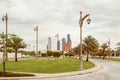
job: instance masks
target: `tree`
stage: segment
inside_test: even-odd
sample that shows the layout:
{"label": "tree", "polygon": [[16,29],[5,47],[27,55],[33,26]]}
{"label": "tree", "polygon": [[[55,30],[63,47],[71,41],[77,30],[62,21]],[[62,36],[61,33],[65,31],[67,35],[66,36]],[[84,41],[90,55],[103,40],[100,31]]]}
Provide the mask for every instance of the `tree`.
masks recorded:
{"label": "tree", "polygon": [[107,43],[103,43],[101,46],[102,49],[103,59],[105,58],[105,54],[106,50],[108,47]]}
{"label": "tree", "polygon": [[85,38],[83,41],[83,43],[84,47],[83,45],[84,49],[83,47],[84,51],[86,51],[87,55],[86,61],[89,61],[89,55],[92,51],[93,52],[98,49],[99,45],[98,41],[93,37],[90,35],[86,37]]}
{"label": "tree", "polygon": [[120,42],[119,42],[115,45],[117,46],[116,49],[117,56],[119,56],[120,52]]}
{"label": "tree", "polygon": [[8,47],[12,47],[15,51],[15,62],[17,62],[17,54],[19,49],[22,48],[26,48],[27,45],[23,42],[23,39],[13,34],[11,34],[9,39],[8,40]]}
{"label": "tree", "polygon": [[[0,45],[3,45],[1,47],[1,51],[5,53],[5,47],[6,43],[5,45],[6,36],[2,31],[2,34],[0,34]],[[7,58],[7,53],[4,55],[6,61]]]}

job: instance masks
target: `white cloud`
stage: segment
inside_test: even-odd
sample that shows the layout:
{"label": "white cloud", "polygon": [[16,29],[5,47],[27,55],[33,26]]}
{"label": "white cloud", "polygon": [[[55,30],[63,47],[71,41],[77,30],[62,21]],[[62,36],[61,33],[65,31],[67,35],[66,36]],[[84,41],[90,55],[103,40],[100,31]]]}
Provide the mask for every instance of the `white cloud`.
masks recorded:
{"label": "white cloud", "polygon": [[[22,37],[26,43],[34,45],[35,43],[35,32],[33,31],[37,23],[39,26],[39,39],[40,49],[46,49],[47,39],[49,36],[53,37],[53,44],[51,45],[55,46],[56,45],[55,42],[56,42],[54,36],[58,33],[60,34],[60,38],[66,37],[67,33],[71,34],[72,41],[73,43],[73,47],[75,47],[79,42],[79,22],[78,24],[80,13],[79,15],[80,10],[82,10],[84,15],[88,13],[90,14],[91,21],[91,25],[90,23],[89,27],[86,21],[84,21],[83,30],[83,38],[87,36],[88,35],[92,35],[96,38],[97,38],[100,43],[102,43],[111,38],[111,47],[114,48],[116,43],[120,40],[119,37],[120,37],[119,33],[120,29],[119,27],[120,25],[119,21],[120,21],[119,15],[120,17],[120,9],[119,5],[120,1],[118,0],[112,1],[114,0],[102,0],[98,1],[94,0],[61,0],[63,1],[57,0],[0,0],[0,14],[1,18],[7,11],[8,13],[9,21],[8,28],[10,33],[14,33]],[[0,32],[5,32],[5,22],[0,21]]]}

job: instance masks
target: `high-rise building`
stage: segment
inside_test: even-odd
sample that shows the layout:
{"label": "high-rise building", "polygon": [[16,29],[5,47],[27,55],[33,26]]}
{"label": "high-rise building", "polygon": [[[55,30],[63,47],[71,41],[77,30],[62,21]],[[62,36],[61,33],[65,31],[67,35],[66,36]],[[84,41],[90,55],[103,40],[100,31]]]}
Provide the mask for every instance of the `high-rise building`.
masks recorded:
{"label": "high-rise building", "polygon": [[60,50],[60,41],[58,39],[57,44],[57,50]]}
{"label": "high-rise building", "polygon": [[65,45],[65,50],[66,52],[70,51],[72,43],[71,39],[70,38],[70,34],[67,34],[67,41]]}
{"label": "high-rise building", "polygon": [[64,37],[62,40],[62,51],[66,51],[65,50],[66,39]]}
{"label": "high-rise building", "polygon": [[47,44],[48,50],[51,50],[51,37],[48,37],[48,46]]}
{"label": "high-rise building", "polygon": [[67,42],[70,42],[71,41],[70,36],[70,34],[67,34]]}

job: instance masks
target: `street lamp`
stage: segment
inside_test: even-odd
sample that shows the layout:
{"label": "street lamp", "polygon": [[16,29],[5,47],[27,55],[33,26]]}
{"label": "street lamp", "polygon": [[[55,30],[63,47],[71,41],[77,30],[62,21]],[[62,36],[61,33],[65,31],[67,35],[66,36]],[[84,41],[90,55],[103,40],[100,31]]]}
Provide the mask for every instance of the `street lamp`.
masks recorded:
{"label": "street lamp", "polygon": [[6,35],[5,48],[4,56],[3,59],[4,57],[3,62],[4,74],[5,75],[6,70],[5,66],[6,68],[5,64],[5,60],[7,60],[8,59],[7,54],[7,38],[8,26],[8,16],[6,12],[6,15],[2,17],[2,21],[6,20]]}
{"label": "street lamp", "polygon": [[109,59],[111,54],[110,49],[110,38],[109,41],[107,41],[109,49],[109,55],[108,53],[109,57]]}
{"label": "street lamp", "polygon": [[[82,17],[82,11],[80,11],[80,18],[79,22],[80,30],[80,53],[79,57],[80,63],[80,70],[84,69],[83,68],[83,64],[82,53],[82,28],[83,22],[89,15],[90,14],[86,14],[86,15]],[[90,24],[91,19],[89,17],[87,20],[88,24]]]}
{"label": "street lamp", "polygon": [[2,17],[2,21],[6,20],[6,37],[5,50],[5,60],[7,60],[8,59],[7,54],[7,38],[8,26],[8,16],[6,12],[6,15]]}
{"label": "street lamp", "polygon": [[38,25],[37,25],[34,30],[35,32],[36,30],[36,59],[38,56]]}

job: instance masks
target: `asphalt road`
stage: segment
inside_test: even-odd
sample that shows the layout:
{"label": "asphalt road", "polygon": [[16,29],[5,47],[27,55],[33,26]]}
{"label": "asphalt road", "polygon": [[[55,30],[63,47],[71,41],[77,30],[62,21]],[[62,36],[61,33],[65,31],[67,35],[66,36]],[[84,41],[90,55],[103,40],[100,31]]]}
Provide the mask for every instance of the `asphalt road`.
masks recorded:
{"label": "asphalt road", "polygon": [[91,73],[82,75],[70,76],[65,77],[53,78],[39,79],[42,80],[120,80],[120,62],[116,62],[104,60],[92,60],[93,62],[98,63],[101,65],[102,65],[102,69],[98,71]]}

